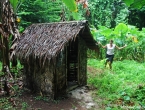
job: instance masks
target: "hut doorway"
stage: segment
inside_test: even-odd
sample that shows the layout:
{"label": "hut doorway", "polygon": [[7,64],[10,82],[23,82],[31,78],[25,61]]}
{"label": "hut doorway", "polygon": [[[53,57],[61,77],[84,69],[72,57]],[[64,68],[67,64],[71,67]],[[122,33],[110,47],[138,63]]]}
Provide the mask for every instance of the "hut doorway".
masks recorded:
{"label": "hut doorway", "polygon": [[70,41],[69,43],[68,50],[67,53],[68,51],[67,58],[67,85],[69,90],[70,88],[78,86],[78,37],[74,40],[76,41]]}

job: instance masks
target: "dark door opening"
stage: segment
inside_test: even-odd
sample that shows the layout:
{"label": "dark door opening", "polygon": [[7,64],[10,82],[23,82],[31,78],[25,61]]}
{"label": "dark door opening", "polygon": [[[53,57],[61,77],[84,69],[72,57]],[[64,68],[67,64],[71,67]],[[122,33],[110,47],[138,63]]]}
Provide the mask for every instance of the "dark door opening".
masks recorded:
{"label": "dark door opening", "polygon": [[68,87],[72,86],[77,85],[78,81],[78,39],[77,37],[75,41],[71,41],[69,42],[67,60],[67,83]]}

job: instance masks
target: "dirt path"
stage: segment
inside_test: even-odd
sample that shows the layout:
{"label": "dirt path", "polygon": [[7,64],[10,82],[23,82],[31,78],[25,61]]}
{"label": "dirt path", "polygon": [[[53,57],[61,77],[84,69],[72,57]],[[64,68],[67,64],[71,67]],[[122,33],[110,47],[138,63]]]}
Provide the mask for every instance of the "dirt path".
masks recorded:
{"label": "dirt path", "polygon": [[25,110],[87,110],[86,108],[81,106],[78,102],[80,101],[74,98],[70,98],[70,97],[58,100],[52,101],[45,101],[42,99],[39,100],[35,98],[36,97],[28,93],[26,94],[25,95],[21,97],[21,100],[27,104],[28,104],[28,107],[26,107],[27,109]]}
{"label": "dirt path", "polygon": [[[21,97],[21,102],[25,102],[21,105],[24,105],[24,103],[27,109],[28,110],[100,110],[97,104],[93,101],[92,96],[92,91],[87,88],[89,87],[85,86],[82,86],[84,87],[77,88],[69,92],[67,96],[62,98],[59,100],[52,101],[40,98],[40,97],[32,95],[32,94],[28,92],[24,92],[22,96]],[[22,108],[21,106],[20,108]]]}
{"label": "dirt path", "polygon": [[74,98],[81,101],[78,103],[82,106],[80,107],[83,107],[87,110],[99,110],[99,108],[98,104],[93,101],[92,95],[93,91],[89,90],[88,86],[85,86],[81,87],[74,89],[76,90],[70,91],[68,95],[70,96],[68,97]]}
{"label": "dirt path", "polygon": [[41,99],[41,98],[37,96],[37,97],[28,92],[25,92],[21,97],[21,102],[25,102],[23,103],[26,104],[27,108],[27,110],[99,110],[99,108],[97,104],[95,103],[94,102],[92,98],[91,92],[88,88],[87,86],[82,86],[84,87],[77,88],[73,90],[68,93],[67,97],[63,98],[59,100],[51,101],[46,101],[45,99]]}

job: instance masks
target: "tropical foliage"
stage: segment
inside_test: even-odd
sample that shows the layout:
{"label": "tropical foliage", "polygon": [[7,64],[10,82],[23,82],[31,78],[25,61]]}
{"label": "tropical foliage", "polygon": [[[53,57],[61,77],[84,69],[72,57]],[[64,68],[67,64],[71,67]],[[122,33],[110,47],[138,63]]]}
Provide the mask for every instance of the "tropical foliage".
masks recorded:
{"label": "tropical foliage", "polygon": [[[118,109],[122,109],[121,105],[130,107],[130,105],[135,108],[132,109],[144,109],[145,104],[145,100],[144,94],[145,90],[144,81],[144,72],[145,64],[144,66],[145,48],[145,20],[144,22],[145,14],[145,10],[144,6],[145,4],[145,0],[88,0],[90,1],[84,0],[10,0],[6,1],[2,0],[0,2],[0,15],[2,15],[0,18],[0,26],[1,42],[3,64],[0,64],[3,68],[3,72],[0,71],[1,81],[7,82],[4,87],[2,83],[1,84],[0,94],[5,94],[3,88],[11,86],[11,89],[7,90],[7,93],[14,96],[23,85],[19,78],[21,68],[15,69],[16,68],[9,69],[9,47],[12,46],[11,51],[14,49],[15,45],[11,46],[15,42],[8,42],[11,38],[16,41],[20,36],[19,31],[22,32],[27,27],[33,23],[54,22],[62,21],[81,20],[85,19],[89,21],[92,34],[96,41],[100,41],[105,45],[109,39],[114,39],[115,43],[119,46],[128,45],[124,50],[116,52],[115,60],[119,60],[113,64],[113,71],[109,71],[104,69],[102,71],[104,60],[100,61],[92,59],[88,59],[88,65],[98,69],[97,73],[103,73],[101,74],[95,74],[95,76],[88,75],[89,79],[88,80],[89,83],[98,89],[95,95],[96,96],[98,95],[105,100],[102,104],[105,105],[107,110],[109,110],[113,108]],[[1,98],[0,100],[2,109],[11,109],[15,104],[13,98],[9,97],[7,98]],[[96,58],[96,54],[91,51],[87,51],[89,52],[88,56]],[[100,55],[103,60],[105,53],[105,51],[101,49]],[[22,103],[22,109],[26,109],[28,103]],[[7,100],[13,100],[14,105],[4,104],[10,102]],[[121,62],[119,62],[123,59],[128,59]],[[136,61],[143,62],[144,63],[138,63]],[[8,1],[10,1],[12,8],[10,5]],[[17,26],[19,26],[19,30],[18,32]],[[11,56],[15,52],[11,52]],[[110,97],[104,97],[108,95]],[[131,60],[137,60],[135,61],[130,61]]]}
{"label": "tropical foliage", "polygon": [[[143,28],[142,27],[142,31],[140,31],[134,26],[128,25],[121,23],[119,23],[115,28],[111,28],[111,29],[104,26],[100,26],[98,30],[97,30],[93,28],[92,31],[93,36],[95,36],[97,41],[103,42],[101,43],[104,45],[111,39],[113,39],[118,46],[122,46],[126,44],[128,45],[126,49],[119,51],[116,52],[116,58],[121,60],[122,59],[126,58],[129,59],[133,59],[138,61],[142,61],[143,63],[144,59],[145,40],[144,35],[145,37],[145,29]],[[104,51],[105,50],[101,49],[102,54],[104,54],[105,55]],[[100,56],[102,56],[101,54]]]}
{"label": "tropical foliage", "polygon": [[128,6],[134,8],[141,8],[145,5],[145,1],[143,0],[123,0],[126,4]]}
{"label": "tropical foliage", "polygon": [[[102,25],[108,27],[114,28],[119,22],[126,23],[128,22],[128,19],[131,24],[135,23],[131,20],[132,17],[127,18],[130,14],[130,11],[124,3],[120,1],[116,0],[93,0],[86,2],[86,0],[78,0],[75,2],[74,0],[70,1],[66,0],[59,0],[55,1],[49,0],[45,1],[41,0],[22,0],[24,1],[18,0],[11,0],[11,2],[14,8],[14,10],[16,10],[18,17],[22,18],[19,26],[21,30],[21,31],[31,24],[34,23],[39,22],[37,23],[46,22],[66,21],[75,20],[81,20],[85,19],[89,20],[90,24],[96,26],[94,27],[98,27],[98,25]],[[132,2],[125,0],[125,1],[129,7],[129,2],[130,4],[134,2]],[[136,16],[134,13],[134,17]],[[140,24],[139,22],[138,26]],[[138,21],[137,19],[136,22]],[[17,7],[16,5],[17,3]]]}
{"label": "tropical foliage", "polygon": [[49,0],[45,2],[41,0],[26,0],[21,6],[19,10],[18,11],[18,16],[20,17],[21,21],[19,25],[22,32],[26,27],[27,27],[33,23],[37,23],[52,22],[57,22],[61,20],[60,14],[63,13],[62,9],[63,5],[61,1],[59,0],[55,2],[54,2],[50,0]]}
{"label": "tropical foliage", "polygon": [[121,22],[126,23],[127,21],[128,12],[129,12],[125,4],[117,0],[91,0],[89,3],[90,12],[91,12],[89,19],[91,23],[91,24],[95,25],[96,28],[99,25],[110,27],[114,28],[119,22]]}

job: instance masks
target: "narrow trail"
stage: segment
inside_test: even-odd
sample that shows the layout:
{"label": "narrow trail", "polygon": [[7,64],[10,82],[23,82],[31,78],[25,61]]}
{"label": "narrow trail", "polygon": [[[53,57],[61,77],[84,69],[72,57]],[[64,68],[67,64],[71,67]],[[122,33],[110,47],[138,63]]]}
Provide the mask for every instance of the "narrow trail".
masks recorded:
{"label": "narrow trail", "polygon": [[100,109],[97,103],[93,101],[93,99],[92,95],[93,91],[89,90],[88,86],[82,86],[84,87],[80,87],[73,90],[68,93],[68,96],[79,100],[79,104],[83,107],[87,109],[85,110],[100,110]]}

